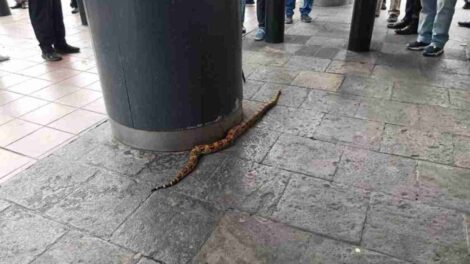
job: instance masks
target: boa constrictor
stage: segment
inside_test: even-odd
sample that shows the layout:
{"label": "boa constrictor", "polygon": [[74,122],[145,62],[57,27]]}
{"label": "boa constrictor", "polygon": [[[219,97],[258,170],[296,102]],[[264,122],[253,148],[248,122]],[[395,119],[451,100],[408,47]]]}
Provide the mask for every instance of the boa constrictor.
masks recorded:
{"label": "boa constrictor", "polygon": [[235,140],[243,134],[254,125],[258,121],[271,109],[276,105],[281,95],[281,91],[278,91],[271,101],[266,104],[248,120],[241,123],[237,125],[232,128],[227,132],[226,137],[213,143],[195,146],[190,152],[188,161],[186,163],[177,173],[175,177],[168,183],[154,188],[152,191],[156,191],[161,189],[165,189],[173,186],[179,183],[187,176],[195,170],[198,164],[200,156],[211,154],[222,150],[226,148],[232,144]]}

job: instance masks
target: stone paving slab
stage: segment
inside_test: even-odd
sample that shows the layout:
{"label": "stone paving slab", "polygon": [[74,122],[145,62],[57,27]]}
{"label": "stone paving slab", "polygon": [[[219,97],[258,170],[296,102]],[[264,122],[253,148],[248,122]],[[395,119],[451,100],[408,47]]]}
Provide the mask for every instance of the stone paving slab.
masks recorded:
{"label": "stone paving slab", "polygon": [[87,231],[102,237],[109,236],[150,194],[150,186],[136,183],[126,177],[111,173],[99,172],[95,177],[50,209],[46,211],[46,214],[53,219],[68,223],[73,226]]}
{"label": "stone paving slab", "polygon": [[454,108],[466,110],[470,110],[470,91],[466,91],[454,89],[449,89],[450,105]]}
{"label": "stone paving slab", "polygon": [[453,152],[452,135],[431,131],[428,132],[394,125],[386,125],[385,127],[384,134],[380,150],[386,153],[401,155],[445,164],[453,164]]}
{"label": "stone paving slab", "polygon": [[469,263],[470,259],[464,229],[463,215],[454,211],[403,200],[398,200],[392,197],[377,194],[372,197],[371,206],[367,218],[363,239],[363,245],[367,248],[395,256],[399,256],[404,259],[412,262],[421,264],[437,263],[456,264]]}
{"label": "stone paving slab", "polygon": [[324,91],[315,90],[311,90],[306,99],[301,106],[301,108],[313,110],[326,113],[339,114],[347,116],[354,116],[358,108],[361,101],[360,98],[339,94],[331,93]]}
{"label": "stone paving slab", "polygon": [[5,201],[1,200],[0,201],[0,212],[6,209],[11,205]]}
{"label": "stone paving slab", "polygon": [[387,123],[392,124],[410,126],[410,127],[417,126],[419,118],[418,108],[415,104],[411,104],[391,101],[381,100],[368,99],[363,101],[362,101],[356,114],[355,117]]}
{"label": "stone paving slab", "polygon": [[330,184],[324,181],[304,176],[297,175],[292,177],[286,190],[275,210],[272,216],[275,220],[319,234],[349,242],[360,243],[363,226],[369,202],[369,192],[357,189],[351,189],[344,186],[334,184]]}
{"label": "stone paving slab", "polygon": [[444,108],[437,106],[420,105],[418,109],[419,113],[419,121],[418,125],[420,130],[427,131],[436,131],[444,133],[449,133],[466,136],[470,136],[470,112],[453,109]]}
{"label": "stone paving slab", "polygon": [[120,263],[125,264],[133,264],[137,263],[138,259],[136,254],[126,249],[121,248],[111,244],[98,238],[91,237],[75,231],[71,231],[64,236],[45,252],[32,262],[31,264],[48,264],[71,263],[89,263],[112,264]]}
{"label": "stone paving slab", "polygon": [[470,168],[470,137],[456,136],[455,135],[453,139],[454,151],[454,159],[455,165],[462,167],[469,168]]}
{"label": "stone paving slab", "polygon": [[14,202],[28,208],[33,209],[46,210],[77,189],[80,185],[88,180],[96,174],[98,170],[79,164],[67,161],[58,157],[52,156],[37,163],[25,172],[23,172],[4,184],[0,185],[0,197]]}
{"label": "stone paving slab", "polygon": [[13,206],[0,213],[0,228],[1,232],[0,239],[0,259],[2,263],[15,264],[22,264],[31,262],[37,256],[45,250],[58,239],[67,232],[67,228],[62,225],[34,214],[26,211],[16,206]]}
{"label": "stone paving slab", "polygon": [[337,61],[333,60],[326,71],[326,72],[331,73],[350,75],[366,76],[370,76],[374,67],[374,64],[364,63],[364,62],[342,61]]}
{"label": "stone paving slab", "polygon": [[370,78],[359,76],[347,76],[341,86],[339,92],[341,93],[345,93],[367,97],[380,98],[387,99],[391,98],[391,95],[393,86],[393,82],[388,80],[383,80]]}
{"label": "stone paving slab", "polygon": [[282,135],[271,150],[263,163],[269,165],[309,175],[328,180],[332,180],[341,156],[343,148],[334,144],[306,138],[294,136]]}
{"label": "stone paving slab", "polygon": [[338,116],[327,114],[322,120],[318,128],[315,132],[314,137],[317,139],[336,142],[341,142],[355,146],[364,147],[376,150],[380,149],[380,143],[384,125],[381,123],[354,118]]}
{"label": "stone paving slab", "polygon": [[393,92],[392,99],[403,102],[422,104],[435,105],[444,107],[448,107],[450,104],[449,93],[447,89],[436,87],[434,87],[424,84],[409,82],[396,82]]}
{"label": "stone paving slab", "polygon": [[296,78],[292,81],[292,85],[302,87],[314,89],[324,90],[333,92],[338,90],[342,82],[344,77],[342,75],[329,73],[325,73],[310,71],[301,71]]}
{"label": "stone paving slab", "polygon": [[111,241],[117,244],[162,261],[165,263],[186,263],[194,257],[215,227],[220,217],[220,212],[207,204],[169,191],[160,191],[152,195],[113,235]]}
{"label": "stone paving slab", "polygon": [[296,77],[299,73],[301,71],[292,69],[285,68],[263,67],[259,67],[256,71],[249,76],[249,78],[253,80],[264,81],[268,81],[273,83],[286,84],[291,84],[291,83]]}
{"label": "stone paving slab", "polygon": [[243,85],[243,97],[248,100],[252,98],[261,88],[265,83],[263,82],[250,80],[246,80],[248,81]]}
{"label": "stone paving slab", "polygon": [[416,198],[417,190],[416,191],[417,183],[416,171],[417,163],[415,160],[359,149],[348,148],[344,151],[337,173],[335,174],[334,181],[370,191],[376,191],[390,194],[397,197],[414,200]]}
{"label": "stone paving slab", "polygon": [[422,201],[434,204],[443,207],[451,208],[469,213],[470,213],[470,170],[452,167],[425,162],[420,162],[417,168],[419,184],[419,199]]}

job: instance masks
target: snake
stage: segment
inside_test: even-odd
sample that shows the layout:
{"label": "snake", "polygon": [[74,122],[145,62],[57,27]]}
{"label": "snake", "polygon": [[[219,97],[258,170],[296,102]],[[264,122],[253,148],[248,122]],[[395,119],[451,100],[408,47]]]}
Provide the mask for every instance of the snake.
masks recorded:
{"label": "snake", "polygon": [[237,139],[253,126],[270,110],[276,105],[281,95],[281,91],[278,91],[276,95],[267,103],[255,113],[252,117],[229,129],[224,138],[209,144],[198,145],[191,149],[188,160],[176,174],[172,180],[167,183],[154,188],[152,192],[163,189],[169,188],[179,183],[196,169],[200,159],[203,156],[218,152],[232,145],[236,139]]}

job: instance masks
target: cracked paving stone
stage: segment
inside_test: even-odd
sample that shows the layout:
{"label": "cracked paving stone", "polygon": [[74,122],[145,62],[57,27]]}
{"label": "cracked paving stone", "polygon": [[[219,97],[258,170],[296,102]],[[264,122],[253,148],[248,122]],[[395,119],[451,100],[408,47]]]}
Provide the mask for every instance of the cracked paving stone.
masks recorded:
{"label": "cracked paving stone", "polygon": [[383,128],[383,124],[377,122],[347,117],[335,116],[327,114],[323,119],[314,136],[317,139],[331,141],[338,141],[357,146],[367,147],[378,151],[380,143]]}
{"label": "cracked paving stone", "polygon": [[393,124],[402,125],[413,126],[417,125],[419,118],[418,107],[414,104],[403,103],[385,100],[376,100],[371,99],[361,102],[361,103],[355,117],[360,118]]}
{"label": "cracked paving stone", "polygon": [[378,191],[390,194],[399,197],[410,199],[415,199],[416,195],[416,170],[417,162],[414,160],[391,155],[378,153],[365,150],[348,148],[343,155],[337,172],[333,181],[372,191]]}
{"label": "cracked paving stone", "polygon": [[4,211],[6,209],[11,205],[5,201],[1,200],[0,201],[0,212]]}
{"label": "cracked paving stone", "polygon": [[443,108],[438,106],[434,106],[420,105],[418,109],[420,118],[419,121],[419,128],[423,130],[433,130],[445,133],[451,133],[459,135],[470,136],[470,111],[463,111],[452,109]]}
{"label": "cracked paving stone", "polygon": [[340,114],[348,116],[354,116],[358,108],[360,103],[359,99],[355,96],[340,94],[329,93],[324,91],[315,90],[311,90],[306,100],[300,107],[304,109],[314,110],[319,112]]}
{"label": "cracked paving stone", "polygon": [[346,93],[360,96],[378,98],[389,99],[391,96],[393,86],[393,82],[388,80],[384,80],[365,77],[359,76],[351,76],[346,77],[343,83],[340,88],[339,93]]}
{"label": "cracked paving stone", "polygon": [[1,232],[0,239],[0,263],[11,264],[20,264],[29,263],[37,256],[64,234],[67,230],[64,226],[34,214],[25,211],[15,206],[13,206],[0,213],[0,228]]}
{"label": "cracked paving stone", "polygon": [[106,237],[110,235],[126,218],[130,214],[149,196],[151,187],[139,184],[123,176],[108,173],[100,172],[91,180],[60,202],[46,212],[48,216],[59,221],[68,223],[74,226],[88,231],[99,236]]}
{"label": "cracked paving stone", "polygon": [[445,107],[449,106],[450,103],[447,89],[443,88],[435,87],[424,84],[409,82],[396,82],[393,92],[392,98],[399,101],[403,102],[423,104],[434,105]]}
{"label": "cracked paving stone", "polygon": [[270,83],[266,83],[252,98],[254,100],[263,102],[267,102],[271,101],[274,96],[276,96],[278,91],[281,90],[282,93],[278,103],[279,106],[298,107],[303,103],[309,92],[308,88],[302,88],[293,86],[274,84]]}
{"label": "cracked paving stone", "polygon": [[341,155],[343,150],[343,147],[330,143],[294,136],[282,135],[269,153],[264,162],[265,164],[301,173],[328,180],[332,180],[334,174]]}
{"label": "cracked paving stone", "polygon": [[260,67],[253,73],[248,77],[253,80],[254,80],[270,82],[272,83],[289,84],[294,80],[299,73],[299,71],[297,70],[290,69],[284,68],[264,67]]}
{"label": "cracked paving stone", "polygon": [[452,210],[430,206],[417,202],[396,199],[385,195],[377,194],[372,197],[371,206],[368,214],[362,242],[364,247],[391,255],[396,256],[414,263],[425,264],[433,263],[444,264],[457,264],[470,263],[465,232],[463,215]]}
{"label": "cracked paving stone", "polygon": [[97,238],[93,237],[74,231],[67,234],[63,237],[43,254],[30,264],[48,264],[71,263],[88,263],[111,264],[119,263],[126,264],[131,264],[136,262],[135,253],[125,249],[116,246]]}
{"label": "cracked paving stone", "polygon": [[166,190],[162,190],[155,193],[130,217],[126,221],[113,235],[111,241],[117,244],[162,261],[165,263],[186,263],[193,259],[203,244],[211,234],[220,218],[220,212],[207,204]]}
{"label": "cracked paving stone", "polygon": [[272,130],[287,134],[304,136],[305,137],[312,137],[316,129],[320,123],[324,114],[322,113],[309,110],[301,109],[290,108],[278,106],[271,110],[270,110],[268,114],[262,118],[256,126],[262,129],[267,130]]}
{"label": "cracked paving stone", "polygon": [[456,136],[455,135],[453,140],[454,144],[454,159],[455,165],[462,167],[469,168],[470,168],[470,137]]}
{"label": "cracked paving stone", "polygon": [[225,150],[221,152],[230,155],[234,155],[241,158],[251,160],[258,162],[261,162],[274,144],[279,136],[279,132],[270,131],[264,130],[257,128],[252,128],[234,142],[232,146],[229,147]]}
{"label": "cracked paving stone", "polygon": [[[289,180],[291,173],[271,167],[240,159],[232,158],[225,161],[210,178],[205,179],[207,187],[200,193],[195,196],[202,200],[206,201],[221,209],[226,209],[235,208],[252,213],[256,213],[268,216],[279,200]],[[183,193],[193,185],[187,184],[182,184],[176,187],[181,187]],[[180,189],[176,188],[177,192]]]}
{"label": "cracked paving stone", "polygon": [[452,167],[425,162],[419,162],[418,167],[419,193],[419,200],[428,203],[434,204],[438,206],[464,211],[470,214],[470,170]]}
{"label": "cracked paving stone", "polygon": [[42,160],[35,164],[27,170],[19,174],[0,186],[0,197],[12,201],[30,209],[45,210],[57,203],[76,189],[90,178],[97,173],[97,169],[87,167],[76,163],[72,163],[58,157],[51,156]]}
{"label": "cracked paving stone", "polygon": [[369,192],[358,189],[352,189],[341,185],[331,184],[322,180],[312,178],[305,176],[299,176],[295,175],[291,179],[283,196],[277,206],[271,218],[287,224],[330,237],[354,243],[358,243],[361,239],[361,235],[369,201]]}
{"label": "cracked paving stone", "polygon": [[156,157],[152,152],[133,149],[120,143],[109,145],[97,145],[94,150],[83,156],[83,161],[88,164],[126,175],[134,175],[141,171],[148,164]]}
{"label": "cracked paving stone", "polygon": [[246,80],[248,81],[243,85],[243,98],[246,99],[251,99],[261,88],[266,83],[262,82],[250,80]]}
{"label": "cracked paving stone", "polygon": [[342,83],[344,78],[343,75],[328,73],[324,73],[311,71],[301,71],[296,78],[292,81],[291,85],[308,88],[315,89],[331,91],[337,91]]}
{"label": "cracked paving stone", "polygon": [[342,74],[353,75],[370,76],[374,67],[374,64],[370,64],[362,62],[340,61],[333,60],[326,71],[326,72],[333,73]]}
{"label": "cracked paving stone", "polygon": [[416,158],[446,164],[452,164],[453,156],[452,135],[433,131],[422,131],[399,126],[386,124],[384,134],[381,146],[381,152]]}
{"label": "cracked paving stone", "polygon": [[197,264],[215,264],[219,263],[230,264],[248,263],[265,264],[283,264],[287,263],[310,264],[314,263],[323,264],[336,264],[340,263],[357,264],[401,264],[405,262],[363,249],[358,253],[355,246],[345,243],[325,238],[278,223],[256,216],[250,216],[245,213],[226,213],[213,233],[192,263]]}

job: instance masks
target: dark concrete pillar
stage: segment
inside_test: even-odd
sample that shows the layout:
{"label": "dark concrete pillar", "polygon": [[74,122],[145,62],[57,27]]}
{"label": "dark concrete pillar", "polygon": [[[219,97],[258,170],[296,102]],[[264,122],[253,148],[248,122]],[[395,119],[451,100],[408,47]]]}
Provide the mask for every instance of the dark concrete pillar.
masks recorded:
{"label": "dark concrete pillar", "polygon": [[377,2],[377,0],[355,0],[351,25],[350,35],[348,48],[349,50],[358,52],[365,51],[369,51],[371,42],[375,19],[375,13]]}
{"label": "dark concrete pillar", "polygon": [[9,7],[8,2],[7,0],[0,0],[0,17],[7,16],[11,15],[11,11]]}
{"label": "dark concrete pillar", "polygon": [[85,7],[83,1],[84,0],[77,0],[78,8],[79,8],[79,12],[81,20],[83,26],[87,26],[88,24],[86,13]]}
{"label": "dark concrete pillar", "polygon": [[193,1],[181,0],[85,0],[85,4],[107,109],[111,122],[114,136],[124,143],[138,148],[165,151],[187,150],[197,144],[207,143],[223,137],[228,129],[241,121],[242,111],[241,32],[239,1],[203,0]]}
{"label": "dark concrete pillar", "polygon": [[269,43],[280,43],[284,42],[285,16],[285,0],[266,0],[266,32],[265,41]]}

